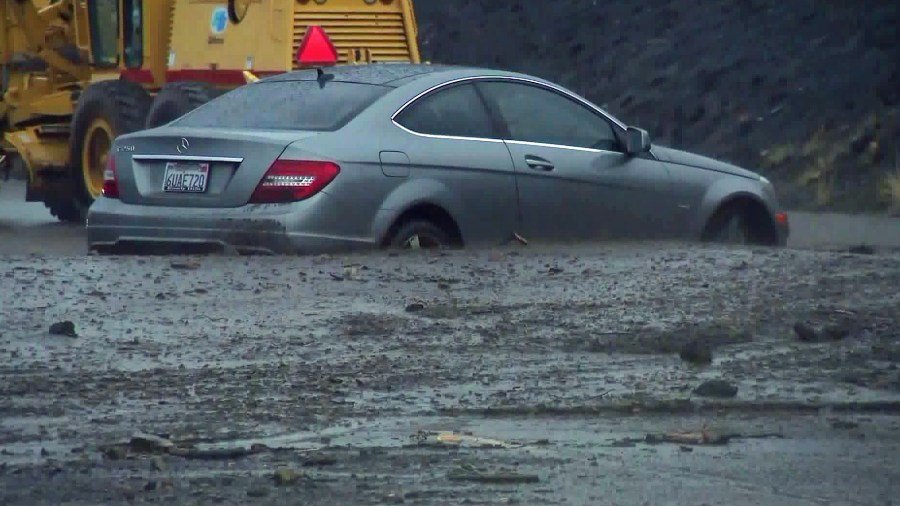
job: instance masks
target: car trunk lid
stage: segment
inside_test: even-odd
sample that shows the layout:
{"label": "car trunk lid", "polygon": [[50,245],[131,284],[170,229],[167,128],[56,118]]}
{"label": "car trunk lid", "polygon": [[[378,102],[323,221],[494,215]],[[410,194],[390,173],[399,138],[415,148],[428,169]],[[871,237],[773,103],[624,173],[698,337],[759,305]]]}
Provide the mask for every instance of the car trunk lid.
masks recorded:
{"label": "car trunk lid", "polygon": [[249,132],[245,130],[176,128],[169,127],[158,131],[147,131],[121,138],[116,144],[116,162],[121,201],[125,203],[153,206],[197,207],[237,207],[247,204],[255,188],[271,165],[291,142],[316,135],[316,132],[290,131],[261,131]]}

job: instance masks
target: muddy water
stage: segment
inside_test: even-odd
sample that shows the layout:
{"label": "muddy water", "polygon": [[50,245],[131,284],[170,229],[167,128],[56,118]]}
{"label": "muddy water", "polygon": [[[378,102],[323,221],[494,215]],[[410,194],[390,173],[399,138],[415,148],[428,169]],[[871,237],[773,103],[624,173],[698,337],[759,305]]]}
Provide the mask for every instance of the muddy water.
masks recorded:
{"label": "muddy water", "polygon": [[[368,504],[401,501],[414,504],[652,504],[671,503],[772,504],[882,504],[897,493],[900,434],[900,254],[851,255],[843,253],[644,244],[555,248],[549,246],[417,255],[364,255],[305,258],[23,257],[4,259],[0,283],[0,504],[96,504],[129,500],[170,504]],[[189,458],[132,448],[115,460],[103,456],[106,446],[127,441],[137,431],[160,435],[200,451],[266,444],[271,449],[230,459]],[[703,428],[747,434],[778,433],[781,437],[731,440],[725,445],[684,448],[676,444],[611,444],[626,438]],[[511,443],[499,449],[422,443],[429,431],[462,431]],[[800,343],[791,327],[804,320],[818,329],[838,325],[848,329],[840,339]],[[695,367],[678,358],[682,345],[700,338],[712,347],[712,364]],[[723,379],[739,388],[734,398],[702,398],[692,392],[700,383]],[[451,480],[457,470],[486,474],[523,479],[523,484]],[[271,475],[281,466],[306,474],[291,486],[275,486]],[[77,338],[47,334],[50,324],[67,319],[76,324]],[[309,456],[325,452],[327,463]]]}

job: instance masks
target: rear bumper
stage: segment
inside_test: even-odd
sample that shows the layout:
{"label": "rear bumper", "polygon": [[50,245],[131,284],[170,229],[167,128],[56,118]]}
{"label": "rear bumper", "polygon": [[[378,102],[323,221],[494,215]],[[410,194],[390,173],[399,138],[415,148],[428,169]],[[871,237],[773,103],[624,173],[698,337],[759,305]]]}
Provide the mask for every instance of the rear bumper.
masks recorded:
{"label": "rear bumper", "polygon": [[87,243],[89,250],[105,253],[149,253],[228,252],[242,254],[317,254],[374,248],[376,243],[370,239],[323,232],[328,224],[323,224],[321,199],[328,199],[323,193],[312,198],[321,202],[307,201],[289,204],[251,205],[238,208],[179,208],[133,205],[110,199],[100,198],[92,205],[87,218]]}

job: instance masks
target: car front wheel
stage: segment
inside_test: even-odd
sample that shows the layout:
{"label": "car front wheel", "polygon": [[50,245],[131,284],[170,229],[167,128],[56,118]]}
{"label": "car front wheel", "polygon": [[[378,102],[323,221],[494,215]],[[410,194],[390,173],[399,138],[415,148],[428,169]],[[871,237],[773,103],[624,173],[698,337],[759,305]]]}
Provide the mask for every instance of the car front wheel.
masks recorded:
{"label": "car front wheel", "polygon": [[749,223],[745,215],[735,208],[732,212],[722,213],[713,220],[708,230],[706,239],[710,242],[724,244],[747,244],[751,243],[751,236],[749,227]]}

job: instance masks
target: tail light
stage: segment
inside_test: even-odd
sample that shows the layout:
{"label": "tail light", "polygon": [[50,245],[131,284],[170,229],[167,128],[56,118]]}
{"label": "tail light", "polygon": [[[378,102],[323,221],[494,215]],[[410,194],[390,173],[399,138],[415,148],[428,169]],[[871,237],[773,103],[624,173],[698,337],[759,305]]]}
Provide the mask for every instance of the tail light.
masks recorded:
{"label": "tail light", "polygon": [[321,161],[310,161],[288,160],[279,159],[272,164],[254,191],[250,199],[250,203],[281,203],[299,201],[313,196],[334,180],[340,171],[340,167],[336,163]]}
{"label": "tail light", "polygon": [[117,176],[115,157],[113,153],[109,153],[107,159],[104,171],[104,176],[102,190],[102,195],[108,198],[119,199],[119,190]]}

